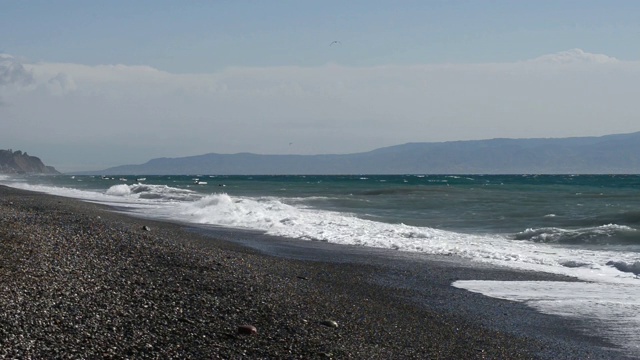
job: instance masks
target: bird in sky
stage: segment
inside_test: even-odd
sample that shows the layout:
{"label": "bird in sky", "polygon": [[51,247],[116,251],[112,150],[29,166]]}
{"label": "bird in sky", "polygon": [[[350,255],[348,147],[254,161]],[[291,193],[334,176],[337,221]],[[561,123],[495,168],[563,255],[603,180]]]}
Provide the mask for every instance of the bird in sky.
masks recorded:
{"label": "bird in sky", "polygon": [[341,42],[337,40],[335,40],[331,42],[330,45],[331,46],[333,46],[335,44],[341,44]]}

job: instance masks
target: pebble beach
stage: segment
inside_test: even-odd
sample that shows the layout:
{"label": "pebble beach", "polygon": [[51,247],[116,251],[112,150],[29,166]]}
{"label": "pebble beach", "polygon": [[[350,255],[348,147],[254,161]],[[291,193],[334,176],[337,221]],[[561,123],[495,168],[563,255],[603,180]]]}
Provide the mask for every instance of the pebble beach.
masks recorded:
{"label": "pebble beach", "polygon": [[0,359],[96,358],[129,359],[537,359],[594,359],[623,358],[605,341],[583,335],[563,319],[539,314],[523,305],[489,298],[450,287],[450,281],[466,277],[569,280],[550,275],[493,269],[471,270],[449,261],[430,260],[389,266],[379,256],[361,257],[359,261],[330,261],[330,256],[317,255],[312,260],[262,252],[223,237],[251,237],[248,233],[226,231],[225,236],[196,231],[180,224],[138,218],[119,213],[106,206],[0,186]]}

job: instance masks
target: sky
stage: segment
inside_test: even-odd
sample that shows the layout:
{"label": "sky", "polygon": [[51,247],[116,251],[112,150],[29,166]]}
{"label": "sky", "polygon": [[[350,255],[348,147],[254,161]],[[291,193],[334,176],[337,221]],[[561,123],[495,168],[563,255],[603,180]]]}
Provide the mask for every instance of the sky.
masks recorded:
{"label": "sky", "polygon": [[455,1],[451,0],[387,1],[222,0],[200,1],[33,1],[0,0],[0,149],[23,150],[62,171],[98,170],[117,165],[143,163],[153,158],[190,156],[208,153],[313,154],[356,153],[404,143],[506,138],[597,136],[640,131],[638,91],[640,80],[640,2],[619,0]]}

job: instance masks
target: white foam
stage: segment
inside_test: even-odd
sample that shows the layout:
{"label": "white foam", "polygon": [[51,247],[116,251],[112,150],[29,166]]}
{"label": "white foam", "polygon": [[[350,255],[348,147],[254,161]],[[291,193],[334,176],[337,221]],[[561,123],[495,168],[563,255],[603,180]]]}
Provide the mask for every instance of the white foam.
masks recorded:
{"label": "white foam", "polygon": [[[544,313],[579,319],[588,319],[597,326],[581,329],[588,335],[600,336],[623,348],[627,354],[637,356],[640,351],[640,334],[637,330],[640,326],[640,297],[637,283],[597,283],[575,282],[539,281],[490,281],[467,280],[454,282],[453,286],[497,298],[522,302]],[[586,331],[595,331],[591,333]]]}
{"label": "white foam", "polygon": [[[280,199],[271,197],[255,198],[233,197],[226,194],[211,194],[195,202],[182,202],[171,208],[165,209],[175,218],[192,222],[262,230],[273,235],[310,240],[325,241],[334,243],[384,248],[444,255],[454,255],[474,260],[523,269],[575,276],[588,281],[601,281],[618,282],[622,279],[636,279],[633,273],[620,270],[614,263],[634,264],[637,260],[635,253],[618,251],[596,251],[535,243],[528,241],[516,241],[495,235],[491,236],[470,235],[424,227],[417,227],[400,224],[391,224],[362,219],[350,214],[319,210],[286,204]],[[617,227],[612,225],[603,227],[603,230]]]}
{"label": "white foam", "polygon": [[43,185],[32,185],[25,182],[17,183],[5,183],[5,185],[21,189],[38,192],[73,198],[115,206],[122,208],[127,208],[133,211],[146,211],[151,208],[159,209],[157,202],[143,199],[110,195],[99,191],[83,190],[65,187],[55,187]]}
{"label": "white foam", "polygon": [[115,185],[111,187],[106,191],[106,195],[117,196],[126,196],[131,195],[131,190],[130,186],[122,184],[123,185]]}
{"label": "white foam", "polygon": [[599,226],[576,229],[571,230],[553,227],[532,229],[532,227],[515,235],[517,239],[546,243],[554,243],[573,242],[586,244],[590,242],[598,243],[600,239],[605,239],[613,236],[617,233],[623,232],[636,234],[637,230],[628,226],[613,224],[608,224]]}
{"label": "white foam", "polygon": [[145,199],[163,201],[192,201],[201,198],[203,195],[191,190],[178,188],[165,185],[158,185],[142,183],[128,185],[124,184],[111,186],[105,193],[106,195],[122,197],[129,197],[137,199]]}

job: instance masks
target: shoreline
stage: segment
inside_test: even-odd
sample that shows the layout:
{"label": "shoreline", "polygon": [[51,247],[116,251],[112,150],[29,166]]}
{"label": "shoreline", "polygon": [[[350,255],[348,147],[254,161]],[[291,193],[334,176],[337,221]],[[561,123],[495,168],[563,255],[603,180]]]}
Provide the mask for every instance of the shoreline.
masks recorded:
{"label": "shoreline", "polygon": [[[423,358],[596,359],[624,358],[605,340],[581,334],[575,321],[536,312],[523,304],[490,298],[450,286],[453,280],[570,280],[556,275],[510,270],[441,257],[270,237],[263,234],[230,229],[193,226],[139,218],[112,211],[107,206],[0,186],[0,309],[0,357],[211,358],[349,358],[358,359]],[[237,331],[240,325],[254,325],[258,334],[245,336]]]}

